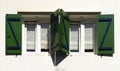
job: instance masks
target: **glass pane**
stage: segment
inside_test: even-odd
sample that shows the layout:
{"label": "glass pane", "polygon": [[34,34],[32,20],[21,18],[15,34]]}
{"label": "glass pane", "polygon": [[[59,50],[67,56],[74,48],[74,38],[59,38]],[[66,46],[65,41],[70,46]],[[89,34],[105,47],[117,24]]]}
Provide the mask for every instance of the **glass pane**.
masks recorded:
{"label": "glass pane", "polygon": [[79,51],[79,28],[78,24],[73,24],[75,25],[70,25],[70,50],[73,51]]}
{"label": "glass pane", "polygon": [[35,25],[27,25],[27,51],[35,51]]}
{"label": "glass pane", "polygon": [[93,24],[85,24],[85,49],[93,49]]}
{"label": "glass pane", "polygon": [[41,23],[41,49],[48,49],[49,37],[49,23]]}

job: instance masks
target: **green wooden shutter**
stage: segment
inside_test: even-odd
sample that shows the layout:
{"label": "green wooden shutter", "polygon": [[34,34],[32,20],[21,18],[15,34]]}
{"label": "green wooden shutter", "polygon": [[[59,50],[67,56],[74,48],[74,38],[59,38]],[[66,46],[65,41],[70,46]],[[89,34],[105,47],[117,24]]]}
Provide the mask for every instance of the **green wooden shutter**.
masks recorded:
{"label": "green wooden shutter", "polygon": [[51,32],[51,41],[50,39],[51,43],[50,41],[51,45],[50,49],[52,50],[50,50],[52,53],[57,51],[61,51],[67,54],[69,53],[69,24],[70,26],[69,21],[69,15],[62,10],[63,9],[58,9],[56,12],[51,14],[51,30],[50,28]]}
{"label": "green wooden shutter", "polygon": [[58,14],[55,15],[53,12],[51,15],[50,21],[51,19],[50,24],[50,52],[52,53],[58,50],[59,48],[59,37],[58,39],[59,35],[58,28],[59,30],[58,26],[59,28],[58,21]]}
{"label": "green wooden shutter", "polygon": [[21,55],[21,50],[22,52],[21,48],[22,50],[22,18],[20,14],[6,14],[6,55]]}
{"label": "green wooden shutter", "polygon": [[99,15],[98,18],[98,54],[101,55],[112,55],[114,52],[114,15]]}
{"label": "green wooden shutter", "polygon": [[59,39],[61,40],[59,40],[60,44],[60,51],[64,52],[65,53],[69,54],[69,28],[70,26],[69,15],[66,13],[61,9],[60,10],[60,28],[59,26],[60,35]]}

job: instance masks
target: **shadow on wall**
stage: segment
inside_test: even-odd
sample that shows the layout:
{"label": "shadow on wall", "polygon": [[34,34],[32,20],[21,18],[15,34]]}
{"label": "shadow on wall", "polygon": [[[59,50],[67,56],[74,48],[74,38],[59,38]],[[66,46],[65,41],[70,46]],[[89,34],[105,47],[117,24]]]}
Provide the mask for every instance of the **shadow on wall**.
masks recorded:
{"label": "shadow on wall", "polygon": [[51,55],[52,59],[54,65],[56,66],[62,62],[67,56],[66,53],[60,52],[62,51],[59,51],[55,52],[55,53]]}

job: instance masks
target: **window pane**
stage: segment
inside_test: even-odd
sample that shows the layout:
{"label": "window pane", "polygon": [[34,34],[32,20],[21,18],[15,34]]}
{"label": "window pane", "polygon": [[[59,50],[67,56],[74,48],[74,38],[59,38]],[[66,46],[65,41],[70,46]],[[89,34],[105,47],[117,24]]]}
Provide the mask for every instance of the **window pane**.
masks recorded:
{"label": "window pane", "polygon": [[78,24],[73,24],[75,25],[70,25],[70,50],[73,51],[79,51],[79,28]]}
{"label": "window pane", "polygon": [[85,49],[93,49],[93,24],[85,24]]}
{"label": "window pane", "polygon": [[49,24],[47,23],[42,23],[41,26],[41,49],[48,49],[49,37]]}
{"label": "window pane", "polygon": [[35,51],[35,25],[27,25],[27,51]]}

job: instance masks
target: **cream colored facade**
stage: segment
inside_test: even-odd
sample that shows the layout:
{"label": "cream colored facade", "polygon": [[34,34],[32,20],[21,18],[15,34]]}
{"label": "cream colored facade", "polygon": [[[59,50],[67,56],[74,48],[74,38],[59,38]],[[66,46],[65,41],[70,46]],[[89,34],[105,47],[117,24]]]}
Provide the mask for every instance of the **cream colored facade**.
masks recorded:
{"label": "cream colored facade", "polygon": [[[119,25],[120,27],[120,1],[118,0],[79,0],[0,0],[0,31],[1,29],[0,36],[0,71],[40,71],[119,71],[120,69],[120,30]],[[53,62],[50,55],[47,52],[43,53],[25,53],[19,56],[9,56],[5,55],[5,15],[8,14],[16,14],[19,12],[53,12],[59,8],[62,8],[64,11],[69,12],[101,12],[101,14],[114,14],[114,32],[115,38],[114,36],[115,42],[115,52],[113,56],[113,57],[104,56],[102,57],[95,55],[92,53],[82,53],[70,55],[65,58],[61,63],[56,66],[53,65]],[[22,46],[24,50],[25,45],[24,41]],[[25,26],[23,25],[22,25],[23,27]],[[37,52],[39,52],[38,50]]]}

